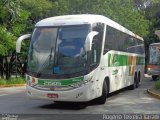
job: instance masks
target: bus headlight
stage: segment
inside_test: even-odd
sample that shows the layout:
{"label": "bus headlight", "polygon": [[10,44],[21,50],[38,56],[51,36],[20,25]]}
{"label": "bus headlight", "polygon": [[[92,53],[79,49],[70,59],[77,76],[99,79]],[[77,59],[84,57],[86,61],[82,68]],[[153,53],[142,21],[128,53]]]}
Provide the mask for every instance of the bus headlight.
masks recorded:
{"label": "bus headlight", "polygon": [[150,69],[152,68],[148,68],[148,71],[152,70]]}
{"label": "bus headlight", "polygon": [[85,84],[89,82],[94,82],[92,80],[92,76],[88,77],[88,78],[83,80],[83,84]]}
{"label": "bus headlight", "polygon": [[31,79],[27,80],[27,85],[32,86],[36,85],[38,82],[37,78],[33,77]]}
{"label": "bus headlight", "polygon": [[74,83],[69,86],[74,87],[76,88],[81,87],[81,86],[86,84],[90,82],[91,82],[92,78],[92,76],[87,79],[82,80],[84,81]]}

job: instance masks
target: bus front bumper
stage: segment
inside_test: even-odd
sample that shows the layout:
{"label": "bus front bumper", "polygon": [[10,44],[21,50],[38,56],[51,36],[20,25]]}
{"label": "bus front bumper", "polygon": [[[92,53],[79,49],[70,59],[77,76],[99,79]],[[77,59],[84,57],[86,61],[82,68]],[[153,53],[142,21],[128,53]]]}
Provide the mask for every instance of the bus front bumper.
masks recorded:
{"label": "bus front bumper", "polygon": [[70,90],[64,91],[49,91],[39,90],[28,85],[26,86],[27,94],[30,98],[37,99],[44,99],[56,101],[60,101],[77,102],[84,102],[89,101],[95,98],[100,96],[100,92],[99,88],[98,90],[93,87],[93,85],[89,84],[87,84],[81,87]]}
{"label": "bus front bumper", "polygon": [[147,69],[147,74],[150,75],[160,75],[160,69],[156,70],[152,69]]}

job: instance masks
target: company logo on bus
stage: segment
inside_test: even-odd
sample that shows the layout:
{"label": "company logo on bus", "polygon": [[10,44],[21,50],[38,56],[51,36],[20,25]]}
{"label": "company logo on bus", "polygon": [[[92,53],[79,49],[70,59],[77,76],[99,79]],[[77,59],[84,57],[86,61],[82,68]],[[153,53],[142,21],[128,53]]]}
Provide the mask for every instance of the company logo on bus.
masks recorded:
{"label": "company logo on bus", "polygon": [[50,82],[46,81],[45,83],[44,81],[44,86],[61,86],[61,82]]}

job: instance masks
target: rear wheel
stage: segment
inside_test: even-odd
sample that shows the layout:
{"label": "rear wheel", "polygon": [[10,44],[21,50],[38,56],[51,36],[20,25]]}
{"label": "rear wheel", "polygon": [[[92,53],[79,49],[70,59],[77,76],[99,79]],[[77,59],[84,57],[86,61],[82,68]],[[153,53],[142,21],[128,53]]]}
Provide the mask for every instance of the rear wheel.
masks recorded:
{"label": "rear wheel", "polygon": [[140,81],[141,77],[139,72],[138,77],[136,81],[136,88],[140,87],[139,86]]}
{"label": "rear wheel", "polygon": [[130,86],[130,89],[133,90],[137,87],[137,83],[138,79],[137,81],[137,75],[135,73],[134,77],[134,81],[133,85]]}
{"label": "rear wheel", "polygon": [[95,99],[97,103],[101,104],[105,104],[108,93],[108,87],[106,81],[104,81],[102,91],[102,95],[100,97]]}
{"label": "rear wheel", "polygon": [[156,81],[158,76],[157,75],[153,75],[152,78],[155,82]]}

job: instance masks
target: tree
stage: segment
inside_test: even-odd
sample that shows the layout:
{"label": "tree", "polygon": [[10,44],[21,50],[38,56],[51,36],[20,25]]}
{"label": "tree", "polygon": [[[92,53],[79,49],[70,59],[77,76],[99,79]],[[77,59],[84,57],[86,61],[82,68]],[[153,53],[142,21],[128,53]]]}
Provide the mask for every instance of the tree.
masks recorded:
{"label": "tree", "polygon": [[149,21],[145,19],[144,15],[143,14],[139,9],[140,3],[141,5],[144,1],[136,3],[134,0],[20,0],[22,5],[24,9],[30,12],[30,16],[29,18],[31,22],[29,26],[33,29],[33,25],[41,19],[43,19],[47,17],[51,17],[59,15],[72,14],[84,14],[82,13],[100,14],[108,17],[119,23],[124,26],[130,30],[143,37],[147,35],[149,33],[148,28],[149,30]]}
{"label": "tree", "polygon": [[51,16],[52,12],[52,8],[53,6],[52,2],[51,2],[48,0],[20,0],[21,9],[22,7],[25,11],[29,12],[29,17],[27,22],[26,23],[27,27],[28,26],[26,30],[26,31],[30,31],[31,32],[35,24],[36,23],[40,20],[45,18]]}
{"label": "tree", "polygon": [[130,30],[143,37],[147,35],[149,33],[148,28],[149,30],[149,21],[145,19],[144,15],[138,10],[135,6],[134,0],[88,0],[90,1],[82,0],[67,0],[69,1],[69,5],[70,11],[74,11],[74,13],[78,12],[79,13],[83,13],[100,14],[106,16],[110,18],[124,26]]}
{"label": "tree", "polygon": [[156,34],[155,36],[155,30],[160,29],[160,1],[158,0],[147,0],[151,2],[150,3],[144,10],[144,14],[145,18],[149,20],[150,22],[149,33],[145,38],[145,40],[148,47],[150,43],[159,42],[160,42],[160,40]]}
{"label": "tree", "polygon": [[0,61],[1,77],[3,77],[3,75],[4,71],[6,75],[6,79],[9,79],[10,75],[10,68],[11,62],[10,64],[9,54],[10,54],[15,50],[15,46],[16,38],[25,31],[27,25],[25,23],[28,17],[28,12],[25,11],[20,8],[18,0],[10,1],[12,0],[1,0],[0,3],[0,24],[1,22],[0,27]]}
{"label": "tree", "polygon": [[[20,36],[21,34],[25,33],[25,34],[32,31],[35,24],[37,22],[42,19],[59,15],[72,14],[81,14],[85,13],[94,14],[100,14],[110,18],[115,21],[119,23],[135,33],[143,37],[147,36],[151,27],[148,26],[152,25],[153,27],[153,22],[149,22],[150,19],[145,19],[147,18],[147,14],[149,11],[149,9],[145,9],[150,7],[153,3],[149,1],[153,1],[156,2],[159,0],[103,0],[1,0],[0,3],[0,24],[1,22],[0,29],[0,55],[4,57],[0,57],[1,62],[1,58],[5,58],[5,64],[8,64],[7,57],[10,53],[14,53],[15,47],[16,38]],[[155,23],[159,24],[158,22]]]}

